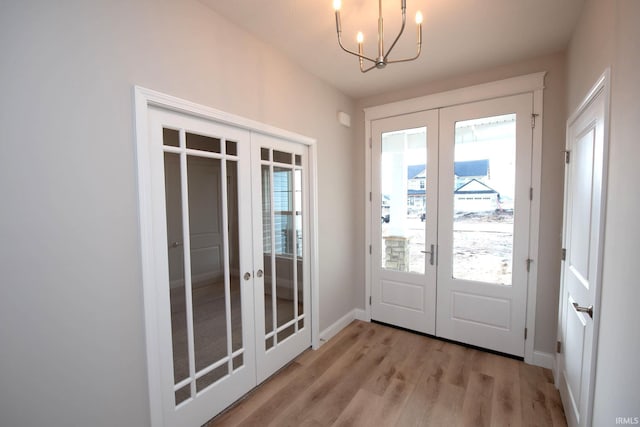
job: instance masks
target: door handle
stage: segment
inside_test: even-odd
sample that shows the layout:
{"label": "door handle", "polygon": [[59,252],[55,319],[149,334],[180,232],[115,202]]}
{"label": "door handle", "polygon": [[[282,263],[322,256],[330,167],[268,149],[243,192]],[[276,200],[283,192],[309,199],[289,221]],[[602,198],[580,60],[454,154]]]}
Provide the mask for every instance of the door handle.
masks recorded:
{"label": "door handle", "polygon": [[578,303],[574,302],[572,304],[574,308],[577,312],[583,312],[588,314],[590,318],[593,318],[593,305],[591,305],[587,307],[579,306]]}
{"label": "door handle", "polygon": [[183,245],[183,244],[184,243],[175,241],[170,244],[170,248],[176,248]]}
{"label": "door handle", "polygon": [[431,255],[430,256],[430,260],[429,258],[430,265],[434,265],[434,260],[435,246],[436,245],[432,244],[430,246],[430,251],[421,251],[422,253]]}
{"label": "door handle", "polygon": [[258,269],[256,273],[256,277],[261,278],[263,275],[263,271],[262,269]]}
{"label": "door handle", "polygon": [[243,277],[245,281],[247,281],[251,278],[251,274],[248,272],[246,272]]}

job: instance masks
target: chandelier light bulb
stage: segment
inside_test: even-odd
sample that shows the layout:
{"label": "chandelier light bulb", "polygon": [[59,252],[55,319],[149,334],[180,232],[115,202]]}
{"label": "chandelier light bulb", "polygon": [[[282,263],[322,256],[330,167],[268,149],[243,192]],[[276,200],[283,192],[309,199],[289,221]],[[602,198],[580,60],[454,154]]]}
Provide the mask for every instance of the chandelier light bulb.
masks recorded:
{"label": "chandelier light bulb", "polygon": [[333,7],[335,11],[339,11],[341,8],[341,0],[333,0]]}
{"label": "chandelier light bulb", "polygon": [[356,40],[358,44],[362,44],[363,42],[364,37],[362,32],[358,32],[357,35]]}
{"label": "chandelier light bulb", "polygon": [[416,12],[415,20],[416,24],[421,25],[423,21],[423,16],[420,10]]}

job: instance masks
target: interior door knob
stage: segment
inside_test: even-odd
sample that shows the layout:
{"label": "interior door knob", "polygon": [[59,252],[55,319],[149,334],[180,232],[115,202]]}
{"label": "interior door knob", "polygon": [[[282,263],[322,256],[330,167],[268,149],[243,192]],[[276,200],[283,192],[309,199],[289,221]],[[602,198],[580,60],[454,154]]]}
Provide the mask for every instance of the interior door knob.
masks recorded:
{"label": "interior door knob", "polygon": [[251,274],[248,272],[246,272],[243,277],[245,281],[247,281],[251,278]]}
{"label": "interior door knob", "polygon": [[587,307],[579,306],[578,303],[574,302],[572,304],[574,308],[577,312],[583,312],[588,314],[590,318],[593,318],[593,305],[591,305]]}
{"label": "interior door knob", "polygon": [[261,269],[257,270],[256,275],[259,279],[260,278],[263,276],[263,271],[264,270]]}

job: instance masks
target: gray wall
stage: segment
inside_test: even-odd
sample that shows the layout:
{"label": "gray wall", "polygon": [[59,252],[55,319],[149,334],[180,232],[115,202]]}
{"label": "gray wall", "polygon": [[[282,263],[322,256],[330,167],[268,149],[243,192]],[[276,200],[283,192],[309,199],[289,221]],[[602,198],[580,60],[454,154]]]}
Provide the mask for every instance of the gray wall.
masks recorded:
{"label": "gray wall", "polygon": [[[559,288],[563,193],[562,188],[564,169],[562,151],[564,146],[565,106],[565,56],[563,52],[487,70],[477,71],[403,90],[359,100],[357,104],[357,133],[356,140],[360,148],[360,152],[356,159],[359,179],[358,185],[364,187],[364,117],[363,108],[493,81],[546,70],[544,97],[544,115],[542,165],[541,212],[538,265],[538,283],[537,296],[535,350],[553,354],[556,335],[557,305]],[[360,276],[356,282],[359,286],[354,289],[354,299],[358,307],[364,308],[365,297],[364,278],[364,255],[361,250],[358,260]],[[358,241],[364,246],[364,223],[358,229]],[[359,197],[360,206],[365,206],[364,194]]]}
{"label": "gray wall", "polygon": [[355,243],[357,183],[353,183],[351,167],[354,160],[353,131],[336,123],[338,109],[353,114],[353,101],[303,70],[260,41],[233,26],[196,1],[22,1],[3,0],[0,10],[0,192],[2,196],[0,262],[0,426],[143,426],[149,424],[140,257],[132,89],[139,85],[316,138],[319,146],[320,326],[323,330],[353,308],[352,282],[357,278],[351,260]]}
{"label": "gray wall", "polygon": [[640,417],[640,370],[637,365],[640,352],[640,312],[637,307],[640,296],[637,273],[634,269],[638,259],[640,195],[636,184],[640,178],[638,163],[640,159],[640,80],[638,72],[640,64],[640,3],[636,0],[588,0],[568,49],[568,110],[573,112],[607,66],[612,68],[612,77],[610,150],[602,293],[596,376],[593,426],[614,426],[618,417]]}

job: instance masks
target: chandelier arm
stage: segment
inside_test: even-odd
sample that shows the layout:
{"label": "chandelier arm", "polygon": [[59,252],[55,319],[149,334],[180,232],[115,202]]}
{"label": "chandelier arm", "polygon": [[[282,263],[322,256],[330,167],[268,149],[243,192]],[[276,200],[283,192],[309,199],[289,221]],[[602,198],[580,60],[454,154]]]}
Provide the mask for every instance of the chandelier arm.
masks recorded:
{"label": "chandelier arm", "polygon": [[376,63],[376,60],[373,59],[350,50],[345,47],[344,46],[341,39],[340,33],[338,33],[338,38],[339,46],[346,52],[357,57],[371,62]]}
{"label": "chandelier arm", "polygon": [[406,22],[406,10],[402,8],[402,23],[401,28],[398,34],[387,52],[384,56],[385,63],[386,62],[388,62],[387,59],[389,55],[395,46],[401,36],[402,35],[405,28]]}
{"label": "chandelier arm", "polygon": [[360,62],[360,70],[362,73],[366,73],[371,70],[377,68],[377,64],[375,64],[371,66],[370,67],[365,69],[363,66],[363,64],[361,60]]}
{"label": "chandelier arm", "polygon": [[412,61],[416,59],[420,56],[421,50],[421,48],[419,44],[418,49],[416,54],[414,57],[396,60],[394,60],[386,61],[387,64],[397,63],[406,62]]}
{"label": "chandelier arm", "polygon": [[417,48],[417,52],[415,56],[410,58],[395,60],[386,61],[387,64],[405,62],[413,61],[419,57],[421,53],[422,37],[422,27],[421,24],[418,28]]}

